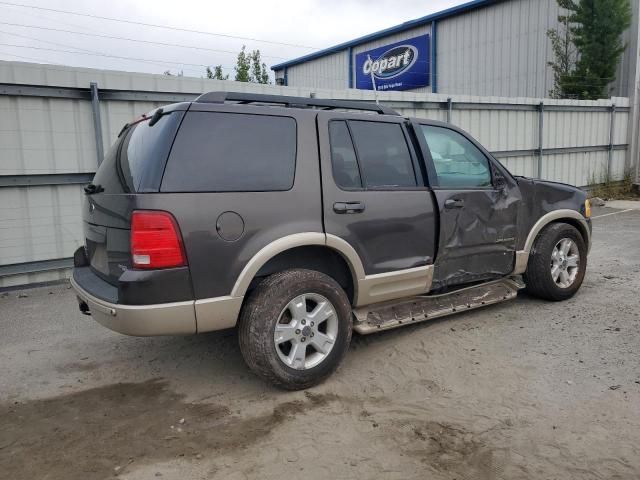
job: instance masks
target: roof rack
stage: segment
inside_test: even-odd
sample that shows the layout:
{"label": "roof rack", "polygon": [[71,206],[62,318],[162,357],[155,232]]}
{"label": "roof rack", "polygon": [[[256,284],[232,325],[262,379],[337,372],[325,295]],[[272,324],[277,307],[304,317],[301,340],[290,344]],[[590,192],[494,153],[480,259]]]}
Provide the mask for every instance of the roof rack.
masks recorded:
{"label": "roof rack", "polygon": [[316,107],[326,109],[343,109],[371,111],[387,115],[401,115],[394,110],[379,104],[355,101],[323,99],[278,95],[260,94],[236,92],[215,91],[202,94],[194,101],[200,103],[219,103],[223,104],[227,101],[235,101],[241,104],[259,103],[274,104],[279,104],[289,107]]}

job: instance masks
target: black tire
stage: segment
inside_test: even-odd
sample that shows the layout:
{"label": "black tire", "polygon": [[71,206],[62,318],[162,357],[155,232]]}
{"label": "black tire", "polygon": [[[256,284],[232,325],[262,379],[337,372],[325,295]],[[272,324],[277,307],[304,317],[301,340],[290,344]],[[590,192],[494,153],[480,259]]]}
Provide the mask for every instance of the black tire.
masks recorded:
{"label": "black tire", "polygon": [[[244,360],[252,371],[267,381],[279,387],[290,390],[306,389],[321,382],[336,370],[347,352],[350,343],[352,331],[352,311],[350,303],[343,289],[334,279],[317,271],[298,269],[291,269],[274,274],[264,279],[251,293],[243,306],[239,320],[239,343]],[[337,316],[337,334],[332,348],[319,364],[303,370],[295,369],[286,364],[280,359],[274,339],[274,332],[280,316],[291,300],[302,294],[316,294],[324,297],[331,302]]]}
{"label": "black tire", "polygon": [[[524,276],[527,291],[533,295],[546,300],[557,301],[565,300],[573,296],[581,286],[585,275],[587,263],[587,249],[584,238],[575,227],[565,223],[552,223],[543,229],[536,239],[528,260],[527,270]],[[579,258],[577,273],[574,281],[567,287],[563,288],[554,281],[551,271],[552,252],[557,244],[565,238],[572,240],[578,248]]]}

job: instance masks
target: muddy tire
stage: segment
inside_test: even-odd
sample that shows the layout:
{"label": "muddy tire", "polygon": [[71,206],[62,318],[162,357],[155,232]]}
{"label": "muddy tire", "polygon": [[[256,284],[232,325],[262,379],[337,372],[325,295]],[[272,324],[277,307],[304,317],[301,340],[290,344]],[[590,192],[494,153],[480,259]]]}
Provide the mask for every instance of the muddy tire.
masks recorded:
{"label": "muddy tire", "polygon": [[584,278],[587,262],[587,249],[584,239],[577,229],[570,225],[563,223],[553,223],[542,230],[535,242],[529,257],[527,269],[524,277],[528,292],[533,295],[547,300],[556,301],[566,300],[574,295],[580,287]]}
{"label": "muddy tire", "polygon": [[246,363],[253,372],[267,381],[281,388],[292,390],[304,389],[319,383],[335,371],[347,352],[352,332],[352,312],[349,300],[340,285],[330,277],[316,271],[299,269],[293,269],[274,274],[264,279],[250,294],[241,311],[239,322],[239,342],[241,351]]}

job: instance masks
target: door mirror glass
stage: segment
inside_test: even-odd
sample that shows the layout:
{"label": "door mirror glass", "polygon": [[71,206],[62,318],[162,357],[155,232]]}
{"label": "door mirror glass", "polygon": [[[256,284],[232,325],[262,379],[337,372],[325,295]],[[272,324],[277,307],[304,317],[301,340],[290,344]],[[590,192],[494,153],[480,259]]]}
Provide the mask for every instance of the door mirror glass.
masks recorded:
{"label": "door mirror glass", "polygon": [[426,125],[422,125],[421,129],[430,152],[437,178],[437,183],[440,187],[451,188],[463,188],[488,187],[492,186],[491,177],[491,171],[488,159],[474,144],[461,134],[449,128]]}

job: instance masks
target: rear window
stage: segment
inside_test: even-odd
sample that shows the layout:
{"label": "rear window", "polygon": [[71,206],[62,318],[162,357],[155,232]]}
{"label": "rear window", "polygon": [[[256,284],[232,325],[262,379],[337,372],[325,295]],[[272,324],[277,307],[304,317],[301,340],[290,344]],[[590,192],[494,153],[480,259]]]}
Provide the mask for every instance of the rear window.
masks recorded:
{"label": "rear window", "polygon": [[292,189],[294,180],[296,152],[296,121],[290,117],[212,112],[189,112],[182,123],[171,152],[162,182],[162,192],[186,192],[201,191],[220,192],[243,191],[279,191]]}
{"label": "rear window", "polygon": [[183,114],[180,110],[163,115],[154,126],[149,126],[149,118],[133,125],[123,132],[105,156],[92,182],[103,187],[105,193],[148,192],[158,192],[166,161],[177,129]]}

